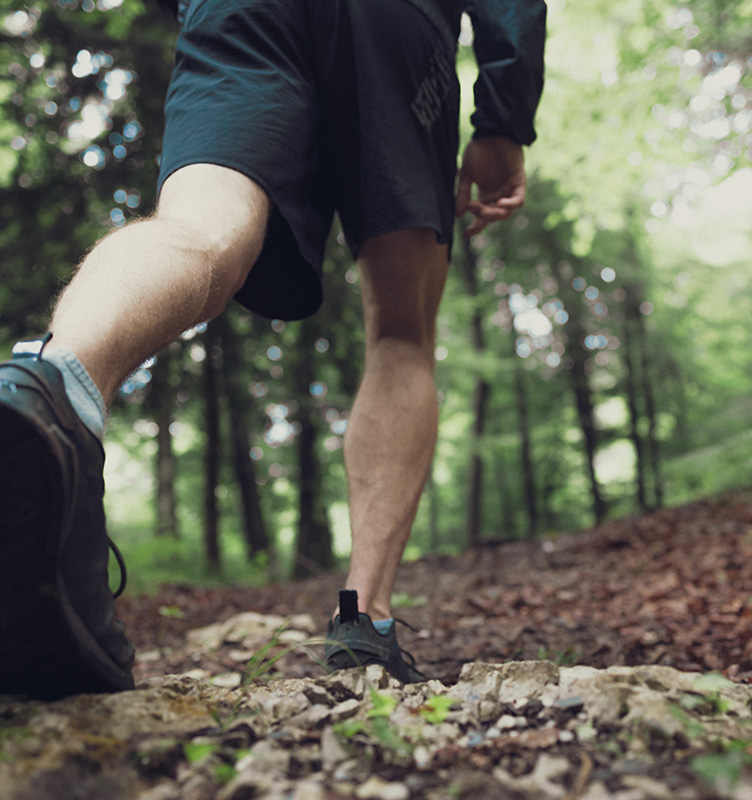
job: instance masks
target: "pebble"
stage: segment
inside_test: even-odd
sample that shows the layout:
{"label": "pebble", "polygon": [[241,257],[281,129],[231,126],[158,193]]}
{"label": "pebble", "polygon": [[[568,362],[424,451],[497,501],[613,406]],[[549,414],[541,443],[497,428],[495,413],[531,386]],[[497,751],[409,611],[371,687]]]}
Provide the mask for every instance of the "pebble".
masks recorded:
{"label": "pebble", "polygon": [[404,783],[388,782],[376,776],[371,776],[368,780],[355,790],[355,796],[361,800],[409,800],[410,790]]}
{"label": "pebble", "polygon": [[241,685],[242,677],[239,672],[230,672],[217,675],[211,681],[214,686],[231,689],[239,687]]}

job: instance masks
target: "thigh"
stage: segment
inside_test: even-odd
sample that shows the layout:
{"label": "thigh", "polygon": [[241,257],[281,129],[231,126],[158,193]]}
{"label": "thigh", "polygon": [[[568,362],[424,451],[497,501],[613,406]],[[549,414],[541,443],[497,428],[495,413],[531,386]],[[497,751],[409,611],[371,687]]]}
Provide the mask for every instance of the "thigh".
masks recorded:
{"label": "thigh", "polygon": [[348,242],[356,254],[366,239],[403,229],[433,228],[440,243],[451,242],[454,222],[454,186],[458,140],[459,87],[455,71],[455,46],[451,33],[405,0],[341,0],[340,6],[345,7],[352,44],[352,65],[348,67],[344,58],[338,66],[349,70],[355,85],[354,90],[326,97],[327,118],[340,116],[343,122],[332,128],[327,144],[333,169],[341,162],[341,153],[350,154],[353,140],[357,149],[338,191],[338,206]]}
{"label": "thigh", "polygon": [[214,163],[237,169],[257,181],[271,196],[305,184],[307,166],[315,160],[317,108],[310,63],[310,43],[302,13],[303,0],[190,0],[176,45],[175,64],[165,104],[165,139],[160,172],[160,183],[179,167],[195,163]]}
{"label": "thigh", "polygon": [[272,200],[273,210],[261,253],[245,285],[238,291],[238,300],[264,316],[294,319],[312,313],[321,302],[320,274],[323,250],[331,218],[318,212],[309,201],[310,187],[318,158],[318,106],[304,0],[189,0],[184,5],[183,25],[176,46],[175,66],[165,105],[165,131],[160,173],[160,194],[164,193],[172,176],[198,165],[214,165],[236,171],[260,186]]}
{"label": "thigh", "polygon": [[398,231],[373,237],[365,241],[359,251],[358,264],[361,276],[366,341],[369,345],[385,337],[393,337],[424,345],[433,353],[435,321],[448,270],[448,245],[437,243],[435,233],[430,227]]}

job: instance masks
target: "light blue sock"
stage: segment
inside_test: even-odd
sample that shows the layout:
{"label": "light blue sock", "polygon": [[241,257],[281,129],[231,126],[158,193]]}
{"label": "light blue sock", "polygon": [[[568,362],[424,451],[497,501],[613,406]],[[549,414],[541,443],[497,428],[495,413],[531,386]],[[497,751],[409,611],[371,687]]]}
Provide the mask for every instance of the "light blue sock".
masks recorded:
{"label": "light blue sock", "polygon": [[62,348],[50,347],[44,351],[43,360],[47,361],[59,369],[63,376],[66,392],[73,407],[82,421],[97,439],[103,440],[107,410],[101,394],[83,365],[73,353]]}
{"label": "light blue sock", "polygon": [[376,631],[381,634],[387,634],[394,621],[392,617],[387,619],[382,619],[373,621],[373,624]]}

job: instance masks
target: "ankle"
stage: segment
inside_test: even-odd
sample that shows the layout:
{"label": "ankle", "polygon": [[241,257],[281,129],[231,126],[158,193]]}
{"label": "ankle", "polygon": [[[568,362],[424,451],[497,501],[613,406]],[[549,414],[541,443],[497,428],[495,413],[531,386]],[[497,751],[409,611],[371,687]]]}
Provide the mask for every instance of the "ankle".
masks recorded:
{"label": "ankle", "polygon": [[57,368],[62,374],[68,399],[81,420],[94,436],[101,441],[103,440],[107,411],[106,404],[99,390],[84,366],[74,353],[60,347],[50,346],[45,350],[44,359]]}

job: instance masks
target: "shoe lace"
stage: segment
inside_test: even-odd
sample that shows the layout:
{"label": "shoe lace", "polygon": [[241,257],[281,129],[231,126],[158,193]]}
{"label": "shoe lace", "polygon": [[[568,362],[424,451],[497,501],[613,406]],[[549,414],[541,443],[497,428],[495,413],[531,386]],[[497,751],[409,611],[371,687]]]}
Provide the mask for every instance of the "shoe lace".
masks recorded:
{"label": "shoe lace", "polygon": [[113,598],[117,599],[125,590],[127,582],[127,571],[124,558],[121,552],[112,539],[108,536],[108,544],[114,555],[120,571],[120,581],[117,590],[113,594]]}
{"label": "shoe lace", "polygon": [[[416,666],[416,661],[414,657],[410,652],[398,645],[400,652],[403,656],[406,656],[409,661],[409,667],[424,679],[428,680],[428,677],[420,670]],[[395,623],[399,623],[417,634],[419,632],[417,628],[406,621],[398,617],[393,617]]]}

